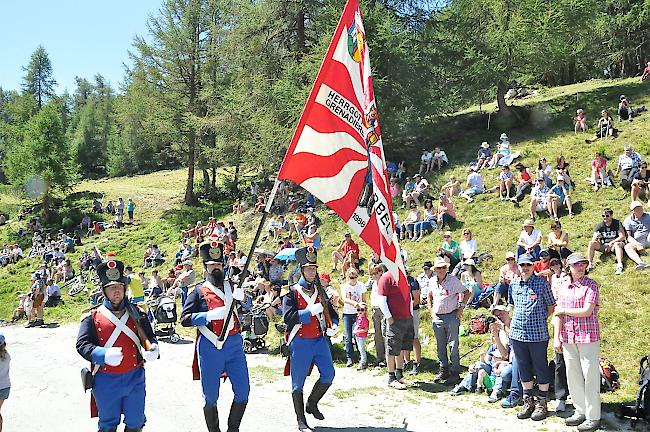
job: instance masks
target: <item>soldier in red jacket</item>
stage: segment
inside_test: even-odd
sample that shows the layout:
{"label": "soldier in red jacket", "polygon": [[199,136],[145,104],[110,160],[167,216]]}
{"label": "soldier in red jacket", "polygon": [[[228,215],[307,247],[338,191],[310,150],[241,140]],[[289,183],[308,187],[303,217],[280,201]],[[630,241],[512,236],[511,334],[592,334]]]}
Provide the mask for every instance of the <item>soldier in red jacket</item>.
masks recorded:
{"label": "soldier in red jacket", "polygon": [[77,340],[76,347],[80,355],[91,363],[94,382],[91,399],[91,411],[94,417],[99,416],[99,432],[115,432],[124,414],[125,432],[138,432],[142,430],[146,420],[144,412],[145,404],[145,374],[143,365],[145,361],[151,362],[159,358],[158,345],[147,317],[126,299],[125,293],[128,283],[124,273],[124,263],[114,260],[109,260],[98,265],[97,270],[105,298],[104,303],[91,310],[90,314],[82,320]]}

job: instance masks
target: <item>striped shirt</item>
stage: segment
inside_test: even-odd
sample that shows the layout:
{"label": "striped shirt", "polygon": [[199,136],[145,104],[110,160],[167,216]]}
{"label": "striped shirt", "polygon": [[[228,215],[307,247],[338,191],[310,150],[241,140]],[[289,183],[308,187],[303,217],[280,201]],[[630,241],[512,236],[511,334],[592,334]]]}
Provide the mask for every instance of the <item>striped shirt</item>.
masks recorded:
{"label": "striped shirt", "polygon": [[458,278],[448,273],[442,283],[439,283],[436,275],[429,280],[429,293],[432,297],[432,310],[437,315],[442,315],[451,313],[458,309],[459,299],[460,294],[468,289],[462,284]]}
{"label": "striped shirt", "polygon": [[591,315],[584,317],[577,317],[565,315],[562,316],[563,320],[560,330],[560,339],[562,343],[572,344],[591,343],[596,342],[600,340],[600,326],[598,318],[599,304],[599,286],[595,281],[587,277],[584,277],[571,283],[565,283],[560,285],[558,295],[558,307],[563,309],[572,308],[582,309],[587,303],[596,305]]}

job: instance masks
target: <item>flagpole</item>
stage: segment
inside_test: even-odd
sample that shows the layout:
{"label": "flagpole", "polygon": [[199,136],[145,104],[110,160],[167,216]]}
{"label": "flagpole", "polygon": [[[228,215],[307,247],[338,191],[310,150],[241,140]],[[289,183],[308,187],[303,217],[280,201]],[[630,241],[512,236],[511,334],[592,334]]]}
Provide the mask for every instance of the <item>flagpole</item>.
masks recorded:
{"label": "flagpole", "polygon": [[[247,277],[251,260],[253,255],[266,220],[270,212],[278,189],[281,183],[282,182],[276,178],[273,187],[266,204],[263,210],[261,219],[257,228],[255,236],[252,243],[243,269],[239,277],[239,285],[243,285],[243,280]],[[224,342],[228,329],[236,304],[234,300],[230,306],[229,312],[226,316],[222,330],[219,336],[219,341]]]}

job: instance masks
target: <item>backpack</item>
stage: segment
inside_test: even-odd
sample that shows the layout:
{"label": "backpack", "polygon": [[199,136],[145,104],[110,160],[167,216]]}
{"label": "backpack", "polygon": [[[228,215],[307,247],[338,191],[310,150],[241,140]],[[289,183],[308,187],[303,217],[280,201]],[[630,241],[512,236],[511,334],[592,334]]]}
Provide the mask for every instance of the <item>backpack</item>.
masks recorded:
{"label": "backpack", "polygon": [[469,332],[472,334],[484,334],[488,332],[489,326],[494,318],[490,317],[492,320],[485,316],[486,315],[481,314],[470,319],[469,328]]}
{"label": "backpack", "polygon": [[612,391],[614,391],[620,388],[619,375],[616,369],[613,364],[608,358],[604,357],[600,357],[600,366],[601,384],[600,389],[601,393]]}
{"label": "backpack", "polygon": [[635,427],[639,419],[650,419],[650,356],[646,355],[641,358],[639,364],[639,386],[634,404],[621,404],[617,416],[623,418],[627,417],[631,419],[631,426]]}

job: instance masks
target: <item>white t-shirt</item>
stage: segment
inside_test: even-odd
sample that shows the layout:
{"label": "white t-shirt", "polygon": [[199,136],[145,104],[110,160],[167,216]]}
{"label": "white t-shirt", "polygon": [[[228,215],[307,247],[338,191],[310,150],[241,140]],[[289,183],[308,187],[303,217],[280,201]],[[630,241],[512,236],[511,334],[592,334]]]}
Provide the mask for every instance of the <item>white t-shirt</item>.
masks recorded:
{"label": "white t-shirt", "polygon": [[429,185],[428,181],[426,179],[422,178],[416,185],[415,189],[417,192],[421,192],[425,190]]}
{"label": "white t-shirt", "polygon": [[484,185],[482,176],[478,173],[477,172],[473,172],[468,175],[467,181],[470,187],[476,188],[477,190],[481,191],[484,189]]}
{"label": "white t-shirt", "polygon": [[437,159],[440,159],[446,163],[450,162],[449,161],[448,158],[446,154],[442,149],[441,151],[437,152],[434,153],[433,157]]}
{"label": "white t-shirt", "polygon": [[524,230],[521,231],[519,238],[520,241],[524,243],[528,247],[532,246],[535,243],[540,239],[541,235],[540,231],[534,228],[530,235]]}
{"label": "white t-shirt", "polygon": [[468,240],[470,241],[465,240],[461,241],[460,245],[459,246],[461,250],[462,256],[464,259],[468,259],[472,257],[477,250],[477,243],[475,239]]}
{"label": "white t-shirt", "polygon": [[[358,303],[362,302],[362,296],[366,291],[366,287],[362,284],[357,282],[354,286],[346,282],[341,286],[342,296],[343,299],[350,299]],[[343,309],[343,314],[358,314],[355,306],[345,303]]]}
{"label": "white t-shirt", "polygon": [[427,162],[431,160],[433,157],[433,156],[432,152],[426,151],[428,152],[423,153],[421,157],[421,161],[423,162]]}

